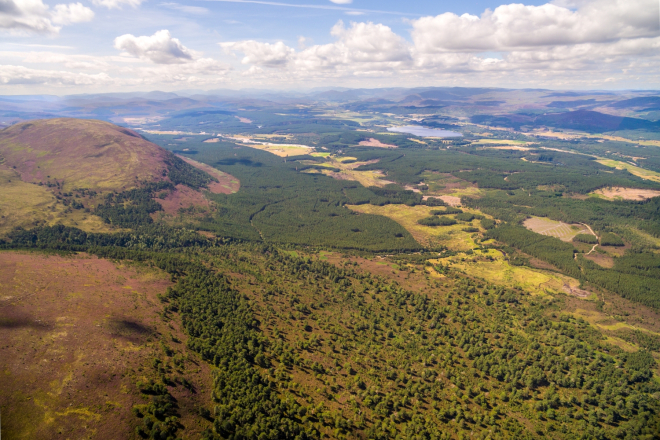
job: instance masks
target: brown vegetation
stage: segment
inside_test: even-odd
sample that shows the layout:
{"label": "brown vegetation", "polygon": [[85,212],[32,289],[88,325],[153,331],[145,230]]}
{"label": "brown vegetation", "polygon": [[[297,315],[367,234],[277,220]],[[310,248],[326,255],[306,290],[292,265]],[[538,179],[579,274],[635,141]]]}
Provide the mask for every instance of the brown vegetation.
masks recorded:
{"label": "brown vegetation", "polygon": [[5,160],[4,166],[14,168],[25,182],[59,182],[65,192],[80,188],[102,191],[120,190],[136,186],[139,181],[147,181],[157,179],[167,167],[164,161],[168,153],[158,146],[146,140],[132,130],[101,121],[60,118],[59,119],[37,120],[14,125],[0,132],[0,154]]}
{"label": "brown vegetation", "polygon": [[[150,362],[154,357],[167,358],[162,354],[161,341],[186,358],[183,375],[196,386],[196,394],[179,385],[168,388],[177,400],[182,424],[187,428],[186,433],[198,435],[204,427],[190,424],[197,406],[209,398],[210,374],[208,367],[185,348],[185,337],[176,320],[167,325],[157,314],[163,308],[157,298],[171,283],[167,274],[150,268],[118,266],[109,261],[87,256],[67,257],[14,252],[0,252],[0,386],[0,406],[2,410],[2,433],[10,439],[92,438],[97,439],[132,438],[135,423],[139,422],[131,412],[133,405],[147,403],[136,388],[136,381],[146,379],[155,374]],[[173,381],[180,379],[177,375],[171,375]]]}

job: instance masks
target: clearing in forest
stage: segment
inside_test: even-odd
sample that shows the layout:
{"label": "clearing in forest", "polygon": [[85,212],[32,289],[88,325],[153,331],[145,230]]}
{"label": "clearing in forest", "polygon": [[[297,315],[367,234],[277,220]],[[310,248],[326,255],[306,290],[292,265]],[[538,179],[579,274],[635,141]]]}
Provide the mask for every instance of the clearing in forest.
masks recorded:
{"label": "clearing in forest", "polygon": [[431,260],[434,264],[438,264],[463,271],[475,277],[486,279],[491,283],[503,285],[509,287],[517,287],[534,294],[541,294],[563,292],[570,294],[579,288],[580,282],[573,278],[560,274],[524,266],[513,266],[505,259],[501,252],[493,249],[477,250],[473,251],[472,255],[461,254],[437,260]]}
{"label": "clearing in forest", "polygon": [[[338,158],[330,156],[326,158],[327,161],[320,164],[316,162],[302,162],[308,165],[320,165],[325,168],[308,168],[302,172],[314,174],[318,172],[338,180],[346,180],[357,181],[365,187],[375,186],[378,187],[383,187],[394,182],[385,179],[385,174],[379,170],[359,171],[355,169],[361,166],[379,162],[376,160],[361,162],[356,162],[350,161],[356,159],[346,157]],[[347,159],[350,163],[346,163]]]}
{"label": "clearing in forest", "polygon": [[281,157],[285,157],[307,155],[313,151],[312,147],[301,145],[290,145],[267,143],[244,142],[243,145],[248,147],[257,149],[271,153]]}
{"label": "clearing in forest", "polygon": [[617,187],[612,187],[608,188],[603,188],[595,191],[589,194],[609,200],[633,200],[640,201],[660,196],[660,191],[654,190]]}
{"label": "clearing in forest", "polygon": [[586,226],[579,224],[569,224],[562,222],[540,217],[531,217],[524,221],[523,224],[526,228],[532,231],[543,235],[556,237],[565,242],[570,242],[577,234],[593,234]]}
{"label": "clearing in forest", "polygon": [[[469,223],[458,222],[457,224],[449,226],[438,226],[434,227],[421,225],[416,221],[431,216],[430,212],[440,208],[421,205],[413,206],[391,204],[383,206],[378,206],[367,204],[362,205],[345,205],[350,209],[360,213],[381,215],[390,218],[404,227],[413,237],[416,241],[424,246],[432,247],[437,246],[445,246],[451,250],[462,251],[473,249],[476,245],[472,237],[473,233],[464,232],[464,229],[469,227],[480,228],[479,220],[474,220]],[[469,209],[463,209],[464,212],[484,215],[478,211]],[[453,218],[455,214],[447,216]]]}
{"label": "clearing in forest", "polygon": [[387,144],[383,143],[377,139],[373,138],[369,139],[364,141],[359,142],[360,147],[361,146],[368,146],[382,148],[397,148],[397,146],[392,144]]}

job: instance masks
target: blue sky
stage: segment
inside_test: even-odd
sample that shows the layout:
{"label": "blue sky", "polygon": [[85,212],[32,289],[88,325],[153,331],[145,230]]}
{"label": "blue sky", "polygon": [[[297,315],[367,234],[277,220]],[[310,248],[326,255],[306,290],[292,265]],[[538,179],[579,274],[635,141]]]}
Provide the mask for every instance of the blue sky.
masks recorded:
{"label": "blue sky", "polygon": [[550,2],[528,0],[521,4],[498,1],[450,1],[340,0],[274,1],[226,0],[168,1],[148,0],[6,0],[11,7],[0,13],[0,93],[68,93],[77,91],[263,87],[268,88],[302,88],[333,85],[369,87],[397,85],[484,85],[508,87],[597,88],[659,88],[660,24],[657,0],[554,0]]}

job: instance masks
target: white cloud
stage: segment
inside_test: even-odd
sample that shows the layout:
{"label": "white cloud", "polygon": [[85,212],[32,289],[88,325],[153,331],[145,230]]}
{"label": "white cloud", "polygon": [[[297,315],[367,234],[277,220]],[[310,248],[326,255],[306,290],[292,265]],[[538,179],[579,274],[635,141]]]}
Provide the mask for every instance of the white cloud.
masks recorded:
{"label": "white cloud", "polygon": [[338,4],[351,4],[353,0],[329,0],[333,3]]}
{"label": "white cloud", "polygon": [[195,59],[194,52],[185,47],[178,39],[172,37],[167,29],[155,32],[152,36],[144,36],[136,37],[130,34],[126,34],[118,37],[114,40],[114,47],[136,57],[143,59],[147,59],[157,64],[176,64],[187,63]]}
{"label": "white cloud", "polygon": [[94,12],[80,3],[72,3],[67,5],[59,4],[54,7],[55,11],[53,15],[53,22],[57,24],[66,25],[73,23],[86,22],[91,21],[94,17]]}
{"label": "white cloud", "polygon": [[199,15],[209,14],[210,13],[209,9],[203,7],[195,6],[182,5],[177,3],[169,2],[159,4],[162,6],[174,10],[183,12],[188,14]]}
{"label": "white cloud", "polygon": [[453,51],[482,51],[573,44],[608,42],[624,38],[637,38],[658,35],[658,8],[659,4],[657,0],[585,0],[562,4],[575,6],[576,10],[550,3],[539,6],[528,6],[520,4],[501,5],[493,11],[487,9],[480,17],[468,14],[459,15],[447,13],[432,17],[425,17],[412,21],[412,37],[418,51],[426,53]]}
{"label": "white cloud", "polygon": [[121,9],[125,5],[135,8],[141,4],[145,0],[93,0],[93,3],[100,6],[103,6],[109,9]]}
{"label": "white cloud", "polygon": [[269,43],[258,42],[253,40],[246,40],[248,41],[221,43],[220,46],[228,52],[237,51],[243,52],[244,56],[241,62],[244,64],[251,64],[270,67],[278,67],[287,64],[296,51],[287,46],[282,42],[278,42],[273,44]]}
{"label": "white cloud", "polygon": [[33,69],[22,66],[6,65],[0,65],[0,84],[5,85],[17,85],[21,84],[34,85],[47,85],[58,86],[67,85],[71,86],[112,84],[113,80],[105,73],[94,74],[94,75],[64,71]]}
{"label": "white cloud", "polygon": [[94,17],[93,11],[79,3],[63,4],[59,4],[54,7],[54,12],[50,10],[48,5],[44,4],[42,0],[0,0],[0,29],[4,29],[13,33],[36,33],[57,34],[60,30],[62,25],[67,25],[73,23],[89,21]]}
{"label": "white cloud", "polygon": [[219,44],[227,51],[232,52],[236,51],[244,53],[241,63],[264,67],[279,68],[290,67],[307,71],[312,71],[316,69],[325,69],[348,68],[358,71],[376,69],[378,65],[388,70],[395,66],[411,61],[410,48],[403,38],[397,35],[388,27],[382,24],[366,23],[352,23],[347,29],[340,20],[331,30],[331,35],[337,38],[336,42],[324,45],[316,45],[305,48],[298,52],[281,42],[271,44],[259,42],[253,40]]}

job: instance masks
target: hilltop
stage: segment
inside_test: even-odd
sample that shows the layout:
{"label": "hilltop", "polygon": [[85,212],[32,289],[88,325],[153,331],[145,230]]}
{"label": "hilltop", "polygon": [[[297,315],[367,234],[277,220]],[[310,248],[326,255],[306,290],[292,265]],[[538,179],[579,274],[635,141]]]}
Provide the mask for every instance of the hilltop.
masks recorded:
{"label": "hilltop", "polygon": [[233,177],[191,160],[184,161],[132,130],[101,121],[58,118],[17,124],[0,131],[0,234],[7,233],[14,228],[60,224],[77,227],[88,232],[110,232],[118,226],[125,229],[159,220],[171,222],[184,215],[187,222],[196,215],[212,212],[213,207],[206,193],[229,193],[237,191],[238,183]]}
{"label": "hilltop", "polygon": [[64,192],[76,189],[89,189],[99,191],[123,190],[136,186],[137,181],[150,181],[161,177],[168,167],[166,163],[169,154],[158,146],[148,141],[135,131],[102,121],[65,118],[38,120],[14,125],[0,132],[0,154],[4,159],[4,165],[14,169],[19,173],[23,181],[33,183],[59,182]]}

